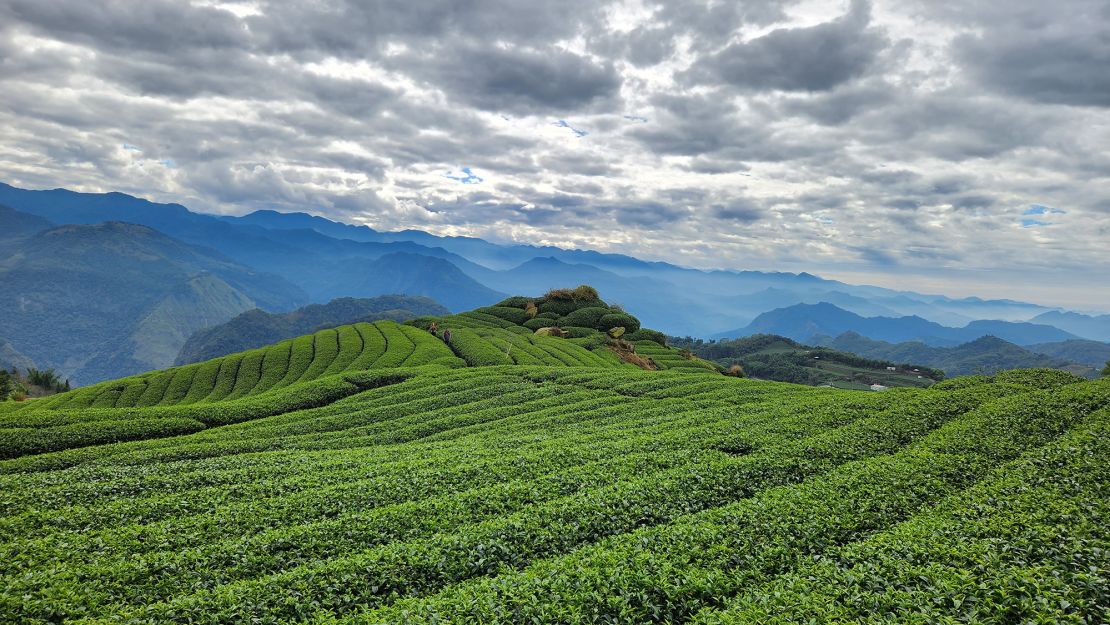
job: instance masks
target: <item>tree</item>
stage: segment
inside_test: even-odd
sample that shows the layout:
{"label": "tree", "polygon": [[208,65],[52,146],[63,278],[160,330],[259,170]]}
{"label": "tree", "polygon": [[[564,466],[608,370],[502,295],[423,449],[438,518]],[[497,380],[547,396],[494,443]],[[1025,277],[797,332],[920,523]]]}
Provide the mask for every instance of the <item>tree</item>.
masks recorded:
{"label": "tree", "polygon": [[1102,369],[1101,375],[1105,377],[1110,377],[1110,361],[1107,361],[1106,365],[1103,370]]}
{"label": "tree", "polygon": [[7,370],[0,368],[0,401],[6,401],[14,389],[10,375]]}

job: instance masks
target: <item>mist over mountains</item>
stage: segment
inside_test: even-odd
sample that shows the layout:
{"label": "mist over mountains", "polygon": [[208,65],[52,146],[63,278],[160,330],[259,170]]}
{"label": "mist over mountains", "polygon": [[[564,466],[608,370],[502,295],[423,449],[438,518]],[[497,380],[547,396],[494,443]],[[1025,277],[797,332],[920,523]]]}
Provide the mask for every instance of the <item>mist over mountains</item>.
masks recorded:
{"label": "mist over mountains", "polygon": [[365,298],[393,294],[429,297],[454,312],[491,304],[511,293],[538,295],[551,288],[588,283],[642,319],[644,324],[677,336],[739,336],[756,333],[780,334],[801,341],[851,331],[878,340],[951,347],[989,334],[1021,346],[1110,337],[1110,315],[1090,316],[1020,301],[956,298],[826,280],[813,274],[692,269],[615,254],[527,245],[501,245],[475,238],[438,236],[419,231],[384,232],[301,213],[260,211],[237,217],[200,214],[177,204],[160,204],[120,193],[80,193],[66,190],[30,191],[0,183],[0,276],[5,284],[0,338],[17,354],[85,383],[170,365],[193,332],[225,322],[250,309],[279,313],[341,297]]}

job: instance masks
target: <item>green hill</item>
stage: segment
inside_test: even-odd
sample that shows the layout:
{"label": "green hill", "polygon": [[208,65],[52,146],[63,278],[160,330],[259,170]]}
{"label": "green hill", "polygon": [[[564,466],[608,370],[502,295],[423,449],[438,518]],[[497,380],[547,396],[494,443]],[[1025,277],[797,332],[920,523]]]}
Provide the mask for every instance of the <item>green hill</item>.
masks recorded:
{"label": "green hill", "polygon": [[624,361],[631,353],[573,342],[599,339],[602,314],[583,338],[556,338],[502,318],[546,306],[563,322],[581,308],[582,298],[505,301],[504,310],[438,318],[434,331],[383,321],[326,330],[268,347],[0,408],[0,622],[25,623],[632,623],[905,622],[1099,622],[1105,614],[1110,543],[1110,380],[1084,381],[1062,371],[1028,370],[947,380],[927,388],[865,393],[700,374],[698,365],[651,371]]}
{"label": "green hill", "polygon": [[422,315],[449,314],[447,309],[427,297],[396,295],[388,295],[371,298],[338,298],[326,304],[312,304],[287,313],[271,313],[258,309],[249,310],[224,323],[199,330],[185,340],[173,364],[179,365],[193,363],[267,345],[322,329],[362,322],[390,319],[399,322]]}
{"label": "green hill", "polygon": [[867,390],[874,384],[890,387],[926,387],[943,378],[945,372],[921,365],[866,358],[858,355],[825,347],[811,347],[778,335],[759,334],[731,340],[706,341],[689,337],[667,339],[671,345],[688,349],[700,357],[718,364],[724,369],[738,363],[748,377],[818,386],[827,385],[839,388]]}

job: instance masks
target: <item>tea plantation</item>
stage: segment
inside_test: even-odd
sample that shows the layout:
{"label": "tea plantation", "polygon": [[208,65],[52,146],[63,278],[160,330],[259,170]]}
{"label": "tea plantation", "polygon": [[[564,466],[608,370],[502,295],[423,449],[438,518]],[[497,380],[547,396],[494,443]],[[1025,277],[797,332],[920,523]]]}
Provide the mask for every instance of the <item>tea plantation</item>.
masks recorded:
{"label": "tea plantation", "polygon": [[0,623],[27,623],[1103,623],[1110,609],[1110,380],[1084,381],[1059,371],[1031,370],[949,380],[927,388],[868,393],[732,378],[665,345],[612,310],[572,314],[600,303],[580,296],[545,318],[544,303],[518,298],[464,315],[346,326],[215,360],[88,387],[39,401],[0,404]]}

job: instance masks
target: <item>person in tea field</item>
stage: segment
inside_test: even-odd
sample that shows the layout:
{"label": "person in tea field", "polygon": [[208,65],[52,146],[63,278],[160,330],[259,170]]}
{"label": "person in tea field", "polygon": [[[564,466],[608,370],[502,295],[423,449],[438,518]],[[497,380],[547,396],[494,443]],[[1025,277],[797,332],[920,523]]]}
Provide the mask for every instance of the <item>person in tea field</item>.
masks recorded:
{"label": "person in tea field", "polygon": [[446,329],[443,331],[443,335],[442,337],[444,342],[448,344],[450,344],[451,340],[451,333],[450,329]]}

